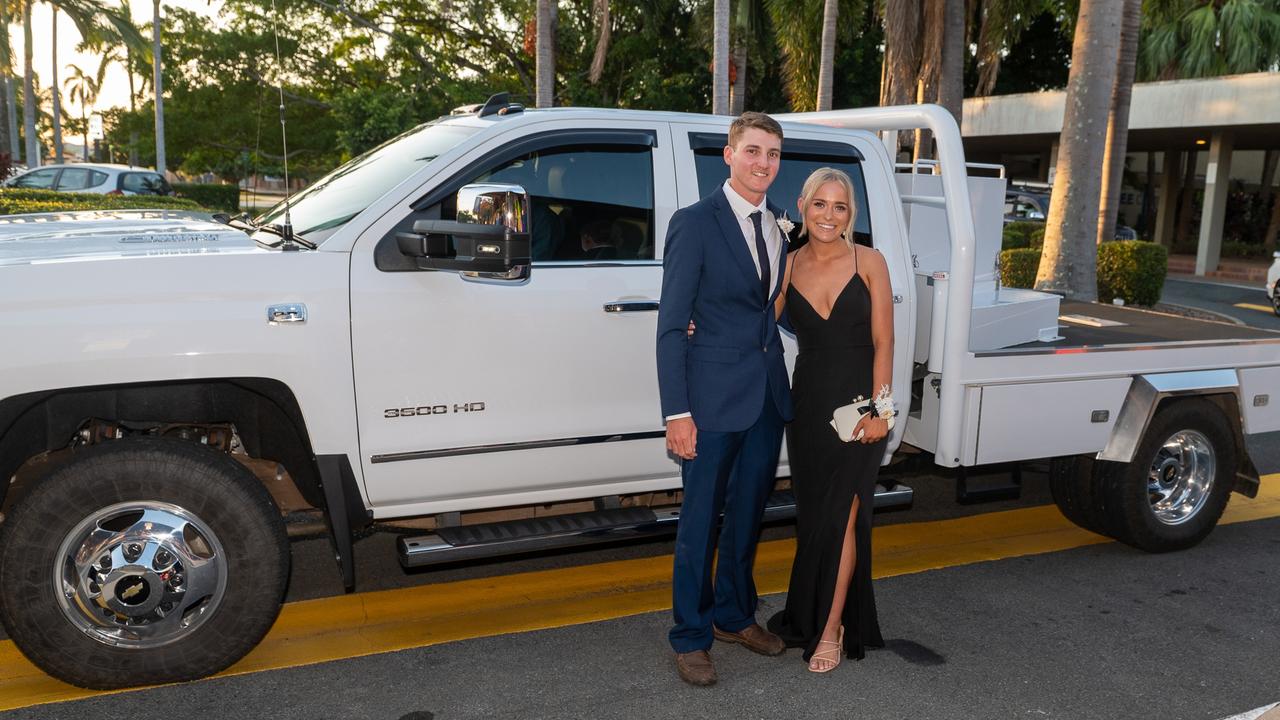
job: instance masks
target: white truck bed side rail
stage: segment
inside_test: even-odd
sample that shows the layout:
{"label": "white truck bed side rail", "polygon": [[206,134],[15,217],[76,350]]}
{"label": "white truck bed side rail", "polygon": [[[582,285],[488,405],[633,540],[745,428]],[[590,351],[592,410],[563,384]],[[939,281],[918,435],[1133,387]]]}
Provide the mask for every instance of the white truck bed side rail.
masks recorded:
{"label": "white truck bed side rail", "polygon": [[976,238],[967,182],[967,170],[959,127],[950,113],[937,104],[913,105],[787,114],[775,116],[781,120],[879,132],[926,128],[932,131],[937,143],[947,220],[951,241],[949,294],[944,335],[943,362],[939,403],[938,437],[934,461],[947,468],[960,465],[964,406],[963,370],[968,352],[975,268]]}

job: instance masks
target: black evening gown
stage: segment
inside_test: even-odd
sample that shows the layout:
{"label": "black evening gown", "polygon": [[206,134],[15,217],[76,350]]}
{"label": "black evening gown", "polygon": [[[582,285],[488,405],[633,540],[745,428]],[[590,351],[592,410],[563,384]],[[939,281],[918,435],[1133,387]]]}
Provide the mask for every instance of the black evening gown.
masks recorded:
{"label": "black evening gown", "polygon": [[884,647],[877,617],[871,576],[871,533],[875,483],[886,440],[871,444],[841,441],[830,423],[834,409],[850,402],[857,396],[872,397],[874,347],[872,343],[870,292],[856,272],[839,294],[828,318],[823,319],[793,284],[787,290],[787,313],[800,345],[793,376],[794,419],[787,429],[788,453],[797,508],[797,548],[785,608],[769,620],[769,629],[782,637],[788,646],[804,648],[804,660],[811,658],[831,610],[845,530],[855,494],[861,500],[855,526],[856,563],[843,612],[846,657],[862,659],[866,648]]}

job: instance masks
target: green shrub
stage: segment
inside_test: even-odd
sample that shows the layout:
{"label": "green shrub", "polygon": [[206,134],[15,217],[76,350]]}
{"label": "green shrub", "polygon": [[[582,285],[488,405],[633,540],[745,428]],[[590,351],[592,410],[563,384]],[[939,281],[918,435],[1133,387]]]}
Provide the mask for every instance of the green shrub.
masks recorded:
{"label": "green shrub", "polygon": [[1046,227],[1042,222],[1037,227],[1028,233],[1028,238],[1031,247],[1040,248],[1043,246]]}
{"label": "green shrub", "polygon": [[1004,225],[1002,236],[1002,250],[1020,248],[1030,247],[1029,233],[1041,224],[1028,222],[1013,222]]}
{"label": "green shrub", "polygon": [[1015,248],[1002,251],[999,256],[1000,264],[1001,282],[1003,286],[1029,289],[1034,286],[1041,256],[1041,248]]}
{"label": "green shrub", "polygon": [[203,207],[235,213],[239,212],[240,189],[238,185],[232,184],[173,183],[172,186],[177,193],[179,197],[187,198],[194,201]]}
{"label": "green shrub", "polygon": [[1145,241],[1113,241],[1099,245],[1097,266],[1098,298],[1100,302],[1109,303],[1115,298],[1121,298],[1128,304],[1151,306],[1159,301],[1167,272],[1168,250],[1161,245]]}
{"label": "green shrub", "polygon": [[128,196],[85,193],[70,193],[45,190],[2,188],[0,192],[0,215],[88,210],[141,209],[179,209],[201,211],[206,210],[192,200],[167,196],[141,195]]}
{"label": "green shrub", "polygon": [[1271,253],[1262,243],[1250,243],[1235,241],[1223,241],[1221,251],[1221,257],[1227,258],[1268,259],[1271,257]]}

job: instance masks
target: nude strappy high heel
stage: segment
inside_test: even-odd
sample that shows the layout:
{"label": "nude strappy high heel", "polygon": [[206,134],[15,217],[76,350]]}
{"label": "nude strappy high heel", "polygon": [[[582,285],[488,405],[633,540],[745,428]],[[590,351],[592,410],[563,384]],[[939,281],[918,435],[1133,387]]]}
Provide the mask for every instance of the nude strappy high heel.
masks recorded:
{"label": "nude strappy high heel", "polygon": [[[844,628],[840,626],[836,641],[819,640],[818,648],[824,645],[833,646],[823,649],[816,649],[809,662],[808,668],[810,672],[819,673],[829,672],[839,666],[842,657]],[[821,659],[832,663],[828,668],[816,668],[813,661]]]}

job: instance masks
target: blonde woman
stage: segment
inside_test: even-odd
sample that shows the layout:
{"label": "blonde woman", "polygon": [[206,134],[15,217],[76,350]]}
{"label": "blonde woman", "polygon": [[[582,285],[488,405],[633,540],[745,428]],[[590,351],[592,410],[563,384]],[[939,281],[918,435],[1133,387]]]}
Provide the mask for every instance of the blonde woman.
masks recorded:
{"label": "blonde woman", "polygon": [[[794,420],[787,429],[788,453],[797,505],[797,550],[785,609],[770,619],[768,627],[792,647],[802,647],[811,672],[828,672],[840,664],[842,656],[861,660],[866,647],[882,647],[871,580],[871,524],[875,481],[889,428],[886,418],[892,413],[891,383],[893,316],[889,273],[884,259],[876,250],[852,243],[856,211],[852,182],[843,171],[821,167],[807,179],[797,205],[809,241],[788,257],[782,290],[775,305],[777,314],[785,309],[800,346],[793,377]],[[873,401],[876,410],[862,418],[849,437],[840,437],[830,424],[834,410],[859,396]]]}

